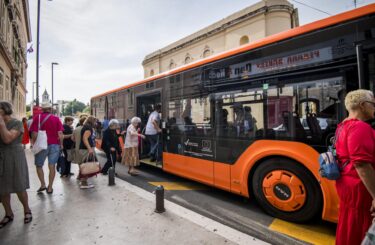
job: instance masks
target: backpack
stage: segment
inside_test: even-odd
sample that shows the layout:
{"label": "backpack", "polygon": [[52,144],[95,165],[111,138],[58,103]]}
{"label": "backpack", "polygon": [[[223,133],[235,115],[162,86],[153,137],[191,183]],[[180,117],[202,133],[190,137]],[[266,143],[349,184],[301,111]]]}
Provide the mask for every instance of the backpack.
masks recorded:
{"label": "backpack", "polygon": [[343,169],[349,162],[349,160],[345,162],[343,166],[340,169],[340,167],[337,160],[336,149],[336,143],[339,136],[343,128],[343,125],[338,131],[333,138],[332,143],[332,145],[328,146],[328,151],[326,152],[321,153],[318,160],[320,165],[319,172],[320,176],[327,179],[331,180],[335,180],[339,179],[341,175],[340,173]]}

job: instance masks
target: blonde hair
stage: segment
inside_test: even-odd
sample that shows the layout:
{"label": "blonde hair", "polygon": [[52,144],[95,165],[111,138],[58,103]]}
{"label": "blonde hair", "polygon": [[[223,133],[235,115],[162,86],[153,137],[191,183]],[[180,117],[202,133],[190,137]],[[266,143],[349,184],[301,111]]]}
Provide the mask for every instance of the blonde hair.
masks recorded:
{"label": "blonde hair", "polygon": [[80,117],[79,122],[79,123],[82,127],[84,123],[87,118],[88,117]]}
{"label": "blonde hair", "polygon": [[372,101],[374,96],[371,90],[357,89],[359,90],[355,90],[348,93],[345,98],[345,106],[348,111],[356,109],[360,104],[361,103],[367,101]]}
{"label": "blonde hair", "polygon": [[94,127],[96,122],[96,118],[93,116],[88,116],[85,121],[84,124],[84,126]]}

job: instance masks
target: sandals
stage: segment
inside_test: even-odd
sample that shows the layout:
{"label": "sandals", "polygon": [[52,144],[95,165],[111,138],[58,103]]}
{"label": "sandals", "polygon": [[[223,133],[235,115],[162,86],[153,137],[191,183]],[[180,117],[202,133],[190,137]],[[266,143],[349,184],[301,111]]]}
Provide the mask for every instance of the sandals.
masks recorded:
{"label": "sandals", "polygon": [[6,215],[0,223],[0,229],[1,229],[7,225],[9,223],[13,221],[14,217],[13,215],[10,216]]}
{"label": "sandals", "polygon": [[33,218],[32,215],[31,210],[30,212],[26,212],[25,215],[24,220],[24,224],[27,224],[31,222]]}
{"label": "sandals", "polygon": [[136,171],[130,171],[132,172],[127,172],[132,176],[137,176],[140,174]]}
{"label": "sandals", "polygon": [[[12,215],[10,216],[8,215],[3,218],[3,219],[0,223],[0,229],[4,228],[6,225],[14,220],[14,216]],[[25,214],[24,220],[24,224],[27,224],[31,222],[33,218],[32,215],[31,211],[27,212]]]}
{"label": "sandals", "polygon": [[50,192],[47,188],[47,194],[52,194],[53,192],[53,188],[51,188]]}
{"label": "sandals", "polygon": [[48,189],[45,187],[40,187],[37,191],[38,194]]}

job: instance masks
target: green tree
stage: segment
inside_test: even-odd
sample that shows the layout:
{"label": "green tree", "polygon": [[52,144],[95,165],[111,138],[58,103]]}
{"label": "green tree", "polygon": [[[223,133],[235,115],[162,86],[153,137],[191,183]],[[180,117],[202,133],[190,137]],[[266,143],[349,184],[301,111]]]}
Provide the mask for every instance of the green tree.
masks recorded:
{"label": "green tree", "polygon": [[91,112],[91,108],[89,103],[88,103],[82,112],[86,114],[90,114]]}
{"label": "green tree", "polygon": [[75,98],[74,100],[68,103],[66,107],[65,107],[63,111],[63,115],[66,116],[70,115],[73,116],[78,112],[82,112],[86,107],[86,106],[83,102],[77,101]]}

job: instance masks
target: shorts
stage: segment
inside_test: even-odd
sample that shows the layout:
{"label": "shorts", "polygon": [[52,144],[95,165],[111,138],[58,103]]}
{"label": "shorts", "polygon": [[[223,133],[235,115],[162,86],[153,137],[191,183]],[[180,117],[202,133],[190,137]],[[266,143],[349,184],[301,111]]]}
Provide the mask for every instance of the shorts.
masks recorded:
{"label": "shorts", "polygon": [[56,144],[51,144],[53,145],[48,145],[48,148],[45,150],[43,150],[35,155],[35,165],[38,167],[43,167],[45,161],[48,156],[48,164],[54,165],[55,164],[56,164],[60,155],[60,145]]}

